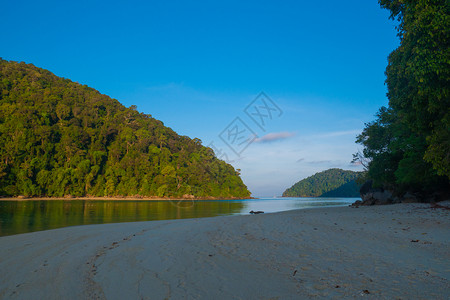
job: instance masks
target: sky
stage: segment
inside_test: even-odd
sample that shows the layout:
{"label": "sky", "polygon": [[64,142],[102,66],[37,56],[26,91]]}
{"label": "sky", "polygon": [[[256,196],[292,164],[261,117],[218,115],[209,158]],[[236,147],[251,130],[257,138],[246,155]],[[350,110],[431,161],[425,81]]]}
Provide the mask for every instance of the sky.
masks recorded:
{"label": "sky", "polygon": [[92,87],[128,106],[136,105],[139,111],[153,116],[182,135],[202,139],[203,145],[212,147],[218,156],[241,170],[241,177],[255,197],[276,197],[297,181],[329,168],[338,168],[359,171],[361,166],[351,164],[352,154],[362,148],[354,142],[366,123],[372,121],[379,107],[387,104],[384,70],[387,65],[387,57],[399,44],[394,21],[389,20],[389,12],[380,8],[377,0],[321,1],[192,1],[19,1],[1,1],[0,25],[3,29],[0,41],[0,57],[7,60],[22,61],[47,69],[55,74]]}

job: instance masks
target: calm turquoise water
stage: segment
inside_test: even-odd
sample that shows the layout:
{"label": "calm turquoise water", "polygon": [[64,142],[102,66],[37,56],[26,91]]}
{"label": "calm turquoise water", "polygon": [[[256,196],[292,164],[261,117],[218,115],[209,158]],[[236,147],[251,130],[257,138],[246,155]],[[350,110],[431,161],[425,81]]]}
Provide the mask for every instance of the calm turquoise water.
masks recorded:
{"label": "calm turquoise water", "polygon": [[70,226],[111,223],[160,220],[194,218],[247,214],[252,210],[257,211],[263,211],[267,213],[298,209],[331,206],[347,206],[360,198],[259,198],[261,199],[241,200],[197,201],[130,201],[68,200],[36,201],[0,201],[0,236],[52,229]]}

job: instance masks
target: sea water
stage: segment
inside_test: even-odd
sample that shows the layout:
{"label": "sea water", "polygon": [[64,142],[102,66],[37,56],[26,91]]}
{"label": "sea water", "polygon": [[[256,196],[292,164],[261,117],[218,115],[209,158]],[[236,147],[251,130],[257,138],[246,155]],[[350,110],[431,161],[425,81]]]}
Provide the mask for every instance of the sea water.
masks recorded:
{"label": "sea water", "polygon": [[0,201],[0,236],[10,235],[43,230],[72,226],[96,224],[161,220],[195,218],[250,214],[250,210],[270,213],[298,209],[321,207],[347,206],[360,198],[260,198],[258,199],[199,201],[187,200],[181,201],[173,200],[157,201],[135,200],[60,200]]}

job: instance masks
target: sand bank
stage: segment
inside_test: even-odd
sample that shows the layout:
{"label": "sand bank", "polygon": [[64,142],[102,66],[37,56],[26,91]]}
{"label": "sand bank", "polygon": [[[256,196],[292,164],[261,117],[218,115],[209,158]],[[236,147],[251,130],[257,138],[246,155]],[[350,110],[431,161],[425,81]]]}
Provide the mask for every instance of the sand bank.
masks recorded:
{"label": "sand bank", "polygon": [[401,204],[397,205],[353,208],[348,207],[299,210],[272,214],[98,225],[81,226],[5,237],[0,237],[0,299],[293,299],[317,298],[428,299],[448,299],[450,295],[450,211],[440,208],[432,210],[428,204]]}

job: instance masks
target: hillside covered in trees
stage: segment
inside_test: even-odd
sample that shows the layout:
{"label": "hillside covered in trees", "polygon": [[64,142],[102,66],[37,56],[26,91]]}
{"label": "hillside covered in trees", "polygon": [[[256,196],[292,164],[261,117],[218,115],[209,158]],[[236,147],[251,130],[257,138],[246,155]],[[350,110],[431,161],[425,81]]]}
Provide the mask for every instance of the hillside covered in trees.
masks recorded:
{"label": "hillside covered in trees", "polygon": [[48,196],[52,197],[75,196],[159,196],[180,197],[184,195],[193,195],[197,197],[249,197],[250,193],[232,166],[216,158],[212,149],[202,146],[200,140],[179,135],[149,115],[138,112],[135,107],[126,108],[117,101],[91,88],[54,75],[50,72],[25,63],[10,62],[0,59],[0,196]]}
{"label": "hillside covered in trees", "polygon": [[385,74],[388,91],[389,106],[380,108],[376,116],[376,120],[367,124],[356,140],[365,147],[362,152],[354,155],[355,159],[363,163],[368,169],[367,178],[373,181],[375,187],[393,191],[396,196],[401,196],[406,193],[413,193],[423,201],[435,201],[449,196],[450,184],[450,55],[449,47],[450,33],[449,1],[445,0],[434,1],[424,0],[417,1],[381,0],[380,5],[391,12],[391,18],[399,21],[398,32],[401,45],[390,54]]}
{"label": "hillside covered in trees", "polygon": [[360,197],[359,190],[360,186],[355,181],[361,176],[361,172],[356,172],[334,168],[317,173],[298,182],[283,192],[282,196],[285,197]]}

